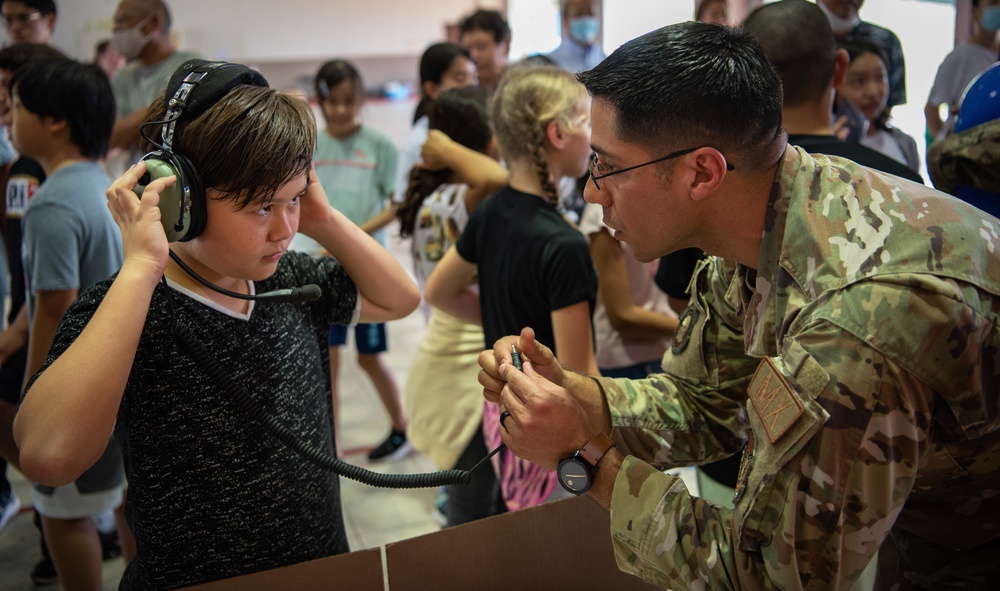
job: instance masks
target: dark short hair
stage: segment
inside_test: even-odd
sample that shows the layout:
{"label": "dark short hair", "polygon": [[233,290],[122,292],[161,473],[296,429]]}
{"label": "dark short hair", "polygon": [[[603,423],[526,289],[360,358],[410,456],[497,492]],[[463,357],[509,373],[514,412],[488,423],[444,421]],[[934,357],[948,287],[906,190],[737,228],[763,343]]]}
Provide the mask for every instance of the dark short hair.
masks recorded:
{"label": "dark short hair", "polygon": [[[439,130],[457,143],[472,150],[483,152],[488,148],[493,136],[490,126],[487,108],[487,94],[480,86],[446,89],[428,108],[429,129]],[[442,185],[448,182],[452,174],[450,170],[430,170],[415,165],[410,171],[408,185],[403,201],[396,209],[396,215],[400,222],[400,235],[404,237],[412,235],[415,223],[424,200]]]}
{"label": "dark short hair", "polygon": [[316,94],[319,100],[323,100],[329,95],[331,90],[343,82],[348,80],[354,83],[355,91],[364,96],[364,86],[361,75],[352,64],[344,60],[337,59],[326,62],[319,69],[314,79],[314,86]]}
{"label": "dark short hair", "polygon": [[490,126],[487,104],[487,93],[479,86],[449,89],[441,93],[428,110],[429,129],[440,130],[452,140],[470,149],[482,152],[488,147],[493,136]]}
{"label": "dark short hair", "polygon": [[882,46],[867,39],[856,38],[856,39],[836,41],[837,46],[847,51],[851,61],[853,61],[858,57],[865,54],[872,54],[878,57],[886,67],[887,73],[889,68],[889,61],[886,53]]}
{"label": "dark short hair", "polygon": [[460,21],[459,26],[460,35],[473,31],[480,30],[488,32],[492,35],[496,43],[509,42],[511,34],[509,25],[502,15],[497,10],[479,9],[474,12]]}
{"label": "dark short hair", "polygon": [[51,45],[35,43],[19,43],[0,49],[0,68],[14,72],[29,64],[41,61],[57,59],[69,59],[66,55]]}
{"label": "dark short hair", "polygon": [[[214,189],[222,193],[222,198],[229,199],[239,208],[269,203],[277,191],[298,176],[309,171],[317,136],[314,115],[304,100],[262,86],[238,85],[196,117],[178,122],[173,139],[173,151],[186,157],[199,175],[204,189]],[[165,117],[167,97],[165,93],[157,99],[147,112],[144,123],[161,123]],[[156,148],[144,140],[141,147],[148,151]]]}
{"label": "dark short hair", "polygon": [[10,83],[12,94],[16,94],[24,108],[40,117],[51,117],[66,121],[70,129],[70,139],[79,149],[83,156],[93,159],[101,158],[106,154],[115,118],[115,102],[110,83],[105,73],[99,66],[66,59],[56,59],[29,64],[16,72]]}
{"label": "dark short hair", "polygon": [[744,31],[713,24],[690,21],[664,27],[627,42],[594,68],[577,75],[580,81],[594,98],[607,101],[616,113],[616,134],[626,142],[666,151],[709,145],[720,150],[737,170],[753,170],[773,165],[780,156],[785,137],[781,124],[782,98],[780,81],[756,40]]}
{"label": "dark short hair", "polygon": [[[54,0],[14,0],[38,11],[42,14],[45,15],[50,13],[57,14],[57,7]],[[0,8],[5,2],[5,0],[0,0]]]}
{"label": "dark short hair", "polygon": [[471,59],[469,52],[458,44],[444,42],[433,44],[426,49],[422,55],[419,64],[419,76],[421,84],[425,82],[441,83],[443,76],[456,60],[461,57]]}
{"label": "dark short hair", "polygon": [[[889,61],[885,50],[879,45],[867,39],[856,38],[849,40],[837,40],[837,46],[847,51],[852,63],[859,57],[866,54],[871,54],[877,56],[882,62],[885,68],[887,75],[889,74]],[[886,108],[878,115],[872,123],[878,129],[885,130],[889,129],[890,108],[887,103]],[[889,86],[887,83],[886,92],[889,93]]]}
{"label": "dark short hair", "polygon": [[795,107],[818,102],[829,89],[835,73],[837,45],[829,20],[823,12],[815,3],[804,0],[784,0],[759,7],[750,14],[743,23],[743,28],[757,38],[782,81],[785,106]]}

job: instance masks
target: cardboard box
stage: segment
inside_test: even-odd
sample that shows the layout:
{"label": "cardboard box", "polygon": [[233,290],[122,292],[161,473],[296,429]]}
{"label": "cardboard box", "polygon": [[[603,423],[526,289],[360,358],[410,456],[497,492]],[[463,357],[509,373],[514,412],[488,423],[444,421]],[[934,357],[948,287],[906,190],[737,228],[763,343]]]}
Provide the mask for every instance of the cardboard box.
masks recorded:
{"label": "cardboard box", "polygon": [[385,588],[383,580],[383,563],[380,548],[374,548],[326,558],[185,588],[194,591],[252,591],[261,590],[304,591],[341,589],[355,591],[383,591]]}
{"label": "cardboard box", "polygon": [[198,591],[244,591],[282,589],[301,591],[339,589],[384,591],[469,590],[484,591],[597,589],[619,591],[648,591],[658,588],[618,571],[611,548],[609,516],[589,498],[579,497],[560,501],[475,522],[387,545],[382,549],[369,549],[189,588]]}

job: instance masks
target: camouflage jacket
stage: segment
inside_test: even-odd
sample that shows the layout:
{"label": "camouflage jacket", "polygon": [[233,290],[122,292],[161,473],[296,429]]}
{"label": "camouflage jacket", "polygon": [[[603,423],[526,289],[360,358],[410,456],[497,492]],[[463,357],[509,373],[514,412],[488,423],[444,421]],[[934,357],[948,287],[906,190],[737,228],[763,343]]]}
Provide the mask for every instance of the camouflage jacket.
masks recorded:
{"label": "camouflage jacket", "polygon": [[[639,381],[601,379],[611,410],[615,441],[628,454],[615,483],[611,509],[612,535],[620,568],[670,589],[848,589],[878,550],[878,588],[992,588],[1000,573],[1000,223],[950,196],[854,164],[788,147],[774,185],[756,270],[708,258],[692,280],[692,300],[663,364],[667,373]],[[681,481],[654,468],[704,463],[742,448],[743,456],[734,509],[722,508],[690,495]]]}

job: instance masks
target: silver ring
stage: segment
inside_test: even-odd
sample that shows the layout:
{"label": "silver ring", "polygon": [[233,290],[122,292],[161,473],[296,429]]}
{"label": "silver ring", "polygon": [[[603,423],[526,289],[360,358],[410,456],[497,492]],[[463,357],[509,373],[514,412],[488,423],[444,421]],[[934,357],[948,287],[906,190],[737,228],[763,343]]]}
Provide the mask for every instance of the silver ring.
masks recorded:
{"label": "silver ring", "polygon": [[499,421],[502,427],[506,430],[505,421],[507,418],[511,416],[509,412],[505,410],[501,412],[499,417]]}

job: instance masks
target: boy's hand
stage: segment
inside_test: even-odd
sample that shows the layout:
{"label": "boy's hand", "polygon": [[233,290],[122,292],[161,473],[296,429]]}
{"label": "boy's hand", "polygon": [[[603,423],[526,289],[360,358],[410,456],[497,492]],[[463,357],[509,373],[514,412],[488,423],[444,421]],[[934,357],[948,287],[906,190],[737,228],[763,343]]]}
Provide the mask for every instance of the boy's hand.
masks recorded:
{"label": "boy's hand", "polygon": [[161,213],[158,207],[161,192],[176,182],[176,177],[172,176],[154,180],[146,186],[141,198],[137,199],[134,189],[139,179],[147,171],[144,161],[134,165],[113,183],[106,193],[109,209],[114,220],[121,230],[125,262],[139,263],[148,267],[150,273],[158,280],[165,270],[169,255],[169,250],[166,235],[161,224]]}
{"label": "boy's hand", "polygon": [[317,239],[317,230],[321,228],[327,223],[330,216],[331,205],[316,173],[315,166],[311,165],[309,173],[309,178],[306,191],[300,199],[300,209],[299,232],[313,239]]}

